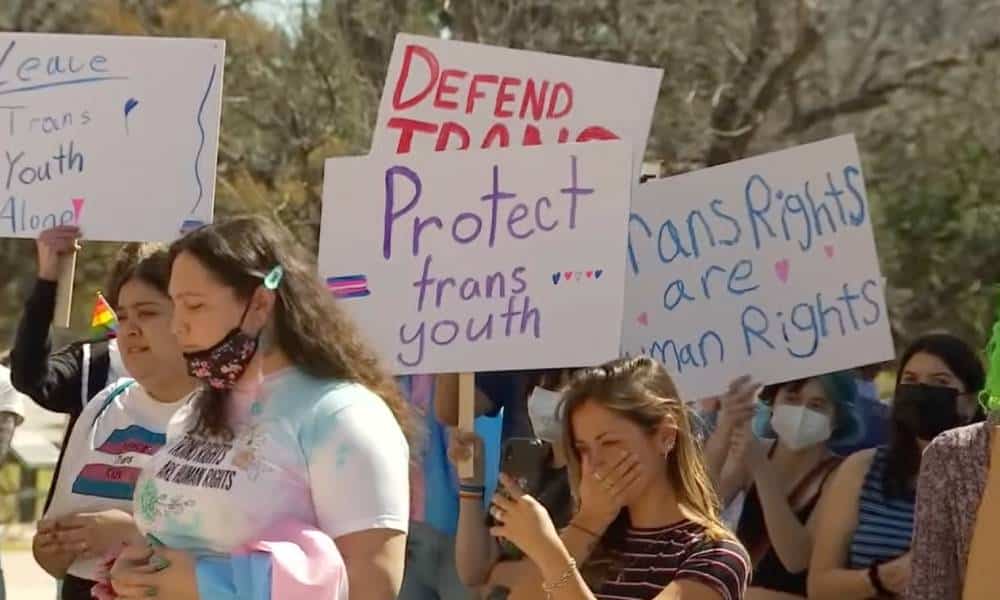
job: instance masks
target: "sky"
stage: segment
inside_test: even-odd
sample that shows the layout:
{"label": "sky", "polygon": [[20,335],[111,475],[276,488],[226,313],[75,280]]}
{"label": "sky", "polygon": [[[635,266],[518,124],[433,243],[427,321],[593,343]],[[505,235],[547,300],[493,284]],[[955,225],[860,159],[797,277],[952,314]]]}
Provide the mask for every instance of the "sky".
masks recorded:
{"label": "sky", "polygon": [[[297,21],[296,17],[302,5],[302,0],[255,0],[249,10],[261,18],[271,22],[289,31],[294,28],[294,25]],[[315,5],[318,0],[305,0],[308,5]]]}

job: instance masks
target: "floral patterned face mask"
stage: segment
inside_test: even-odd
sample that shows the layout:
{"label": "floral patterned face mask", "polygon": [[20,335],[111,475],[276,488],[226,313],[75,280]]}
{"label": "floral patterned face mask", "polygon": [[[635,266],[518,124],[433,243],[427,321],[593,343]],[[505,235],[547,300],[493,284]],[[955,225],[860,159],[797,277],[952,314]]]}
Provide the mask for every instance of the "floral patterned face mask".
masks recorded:
{"label": "floral patterned face mask", "polygon": [[[212,388],[222,390],[232,389],[243,375],[258,349],[261,332],[254,335],[244,332],[243,325],[251,304],[251,299],[244,310],[238,325],[234,328],[216,344],[206,349],[183,354],[186,360],[189,375],[200,380]],[[283,274],[280,266],[273,269],[264,281],[264,286],[271,291],[277,288]]]}

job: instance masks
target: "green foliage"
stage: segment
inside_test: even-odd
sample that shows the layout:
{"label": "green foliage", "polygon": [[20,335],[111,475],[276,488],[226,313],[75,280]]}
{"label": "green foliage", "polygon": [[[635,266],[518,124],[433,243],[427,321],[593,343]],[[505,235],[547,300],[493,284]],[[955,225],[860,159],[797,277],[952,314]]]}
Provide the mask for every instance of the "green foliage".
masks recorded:
{"label": "green foliage", "polygon": [[[282,220],[308,245],[316,247],[324,158],[367,153],[395,32],[447,33],[457,39],[660,67],[666,69],[648,146],[648,159],[664,161],[669,172],[679,172],[842,133],[855,132],[861,147],[882,265],[889,282],[891,316],[898,343],[931,328],[948,328],[981,345],[992,320],[993,294],[988,291],[1000,274],[1000,253],[994,240],[1000,224],[1000,118],[996,81],[1000,80],[1000,7],[987,0],[946,3],[935,0],[846,0],[832,4],[803,0],[561,0],[555,3],[532,0],[326,0],[302,2],[292,14],[290,29],[264,22],[251,10],[253,2],[214,0],[12,0],[0,4],[0,30],[215,37],[228,41],[216,204],[218,215],[261,211]],[[0,336],[10,336],[34,267],[32,242],[0,239],[0,307]],[[81,333],[114,245],[87,244],[78,268],[75,318]]]}

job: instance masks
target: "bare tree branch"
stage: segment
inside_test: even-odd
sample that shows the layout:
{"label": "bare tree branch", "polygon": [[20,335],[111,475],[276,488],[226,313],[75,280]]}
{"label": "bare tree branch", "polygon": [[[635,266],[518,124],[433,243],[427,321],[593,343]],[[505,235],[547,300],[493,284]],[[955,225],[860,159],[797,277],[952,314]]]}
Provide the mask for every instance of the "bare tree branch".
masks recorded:
{"label": "bare tree branch", "polygon": [[[895,4],[886,0],[872,19],[868,32],[863,42],[856,47],[856,51],[846,70],[846,80],[841,88],[846,89],[853,88],[858,75],[865,60],[871,56],[873,47],[880,37],[884,28],[888,14]],[[878,71],[876,63],[870,71],[869,78]]]}
{"label": "bare tree branch", "polygon": [[994,38],[981,41],[973,51],[944,55],[912,63],[894,80],[866,87],[853,96],[830,104],[805,111],[783,129],[783,134],[789,134],[802,132],[819,123],[839,116],[861,112],[885,105],[889,100],[892,93],[902,89],[910,89],[916,91],[927,91],[926,83],[917,79],[923,76],[944,71],[951,68],[970,63],[977,54],[1000,50],[1000,34]]}
{"label": "bare tree branch", "polygon": [[[729,84],[721,91],[719,100],[712,112],[709,126],[711,131],[734,131],[746,126],[746,112],[740,104],[741,95],[751,88],[775,49],[778,36],[770,0],[754,0],[755,24],[750,48],[745,61],[734,60],[737,66],[736,72]],[[734,158],[732,139],[715,137],[707,153],[707,164],[712,165],[728,162]]]}
{"label": "bare tree branch", "polygon": [[[821,37],[813,22],[814,5],[805,1],[799,1],[799,23],[797,39],[793,48],[764,78],[748,107],[737,107],[735,92],[751,88],[754,80],[762,77],[764,64],[775,48],[770,39],[777,35],[772,16],[765,7],[758,6],[758,24],[755,34],[755,48],[742,63],[743,67],[733,85],[732,91],[726,89],[722,91],[722,100],[715,108],[710,129],[714,141],[708,152],[707,163],[712,165],[730,161],[744,156],[758,126],[778,98],[786,83],[791,80],[818,47]],[[729,128],[725,129],[719,127],[719,123],[728,123]],[[767,35],[767,42],[760,38]]]}
{"label": "bare tree branch", "polygon": [[336,87],[330,79],[328,71],[329,67],[324,65],[323,61],[318,57],[316,49],[314,45],[310,44],[306,50],[309,62],[315,74],[323,84],[323,88],[326,93],[331,112],[335,111],[338,105],[338,96]]}
{"label": "bare tree branch", "polygon": [[477,23],[475,5],[467,0],[459,0],[455,2],[445,1],[445,8],[453,18],[453,37],[459,40],[477,43],[481,41],[479,28]]}

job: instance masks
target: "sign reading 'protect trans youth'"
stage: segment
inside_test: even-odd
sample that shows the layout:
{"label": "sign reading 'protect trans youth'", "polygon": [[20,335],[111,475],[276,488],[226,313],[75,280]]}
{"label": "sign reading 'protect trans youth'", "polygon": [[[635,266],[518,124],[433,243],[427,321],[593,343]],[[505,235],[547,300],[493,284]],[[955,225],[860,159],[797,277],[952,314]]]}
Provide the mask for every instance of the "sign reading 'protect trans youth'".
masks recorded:
{"label": "sign reading 'protect trans youth'", "polygon": [[552,368],[596,364],[617,356],[620,343],[625,264],[623,260],[631,176],[630,147],[621,141],[498,150],[401,156],[393,154],[330,160],[326,164],[319,264],[324,280],[397,374]]}

